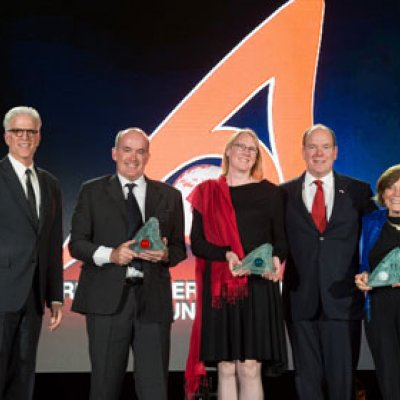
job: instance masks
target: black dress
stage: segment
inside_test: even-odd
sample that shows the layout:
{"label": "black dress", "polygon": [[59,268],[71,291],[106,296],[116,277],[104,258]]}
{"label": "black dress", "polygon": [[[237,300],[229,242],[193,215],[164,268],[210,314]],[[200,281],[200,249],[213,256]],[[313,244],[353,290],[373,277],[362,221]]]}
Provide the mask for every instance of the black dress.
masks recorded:
{"label": "black dress", "polygon": [[[214,365],[220,361],[227,361],[253,359],[263,362],[264,371],[271,375],[279,374],[287,368],[287,349],[279,284],[252,274],[248,280],[248,296],[234,304],[223,303],[221,308],[211,308],[211,261],[223,261],[229,248],[213,245],[205,240],[201,214],[194,209],[194,215],[191,235],[192,249],[194,254],[207,260],[203,288],[202,324],[200,358],[207,365]],[[282,260],[286,258],[287,245],[284,227],[283,199],[279,188],[268,181],[264,181],[229,188],[237,220],[237,224],[241,241],[245,254],[264,243],[271,243],[274,248],[274,254]]]}

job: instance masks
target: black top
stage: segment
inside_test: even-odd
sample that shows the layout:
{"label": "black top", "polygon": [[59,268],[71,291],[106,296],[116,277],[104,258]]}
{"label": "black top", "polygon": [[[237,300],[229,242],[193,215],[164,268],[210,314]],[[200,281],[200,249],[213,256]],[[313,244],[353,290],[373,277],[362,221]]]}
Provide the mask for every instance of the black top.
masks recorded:
{"label": "black top", "polygon": [[[230,187],[230,192],[233,206],[235,210],[240,238],[245,255],[254,249],[264,243],[270,243],[274,246],[273,255],[279,257],[281,261],[285,259],[288,252],[288,248],[284,226],[284,219],[283,198],[280,188],[263,179],[261,182],[232,187]],[[217,246],[205,240],[201,215],[194,209],[193,221],[191,235],[191,244],[193,254],[209,261],[225,261],[225,254],[231,248],[228,246]]]}
{"label": "black top", "polygon": [[[369,254],[369,262],[372,272],[382,259],[392,250],[396,247],[400,247],[400,231],[386,222],[382,229],[382,232],[375,245],[371,250]],[[389,221],[395,224],[400,224],[400,217],[388,217]]]}
{"label": "black top", "polygon": [[268,181],[264,180],[259,183],[249,184],[230,188],[233,206],[236,212],[237,221],[241,242],[243,246],[245,254],[266,242],[273,245],[273,255],[279,257],[282,262],[287,256],[288,249],[284,227],[284,222],[283,199],[280,189]]}

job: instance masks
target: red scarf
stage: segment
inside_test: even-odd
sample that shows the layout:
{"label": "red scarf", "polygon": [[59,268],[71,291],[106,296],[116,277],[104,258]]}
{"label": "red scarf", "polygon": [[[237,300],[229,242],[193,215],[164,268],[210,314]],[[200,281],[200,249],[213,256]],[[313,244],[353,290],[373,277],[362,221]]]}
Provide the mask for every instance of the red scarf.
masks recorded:
{"label": "red scarf", "polygon": [[[196,187],[188,198],[192,205],[202,216],[204,234],[207,241],[220,246],[230,246],[231,250],[237,254],[240,260],[245,256],[240,239],[237,224],[235,211],[233,207],[229,190],[225,177],[221,177],[217,180],[207,180]],[[200,380],[205,378],[206,374],[204,363],[199,360],[201,337],[202,305],[203,275],[206,264],[206,260],[196,257],[195,271],[196,287],[196,312],[191,334],[190,345],[185,374],[187,399],[192,400],[194,393],[199,389]],[[229,303],[234,303],[247,295],[247,277],[233,277],[227,262],[211,261],[211,283],[212,307],[220,308],[222,299]]]}

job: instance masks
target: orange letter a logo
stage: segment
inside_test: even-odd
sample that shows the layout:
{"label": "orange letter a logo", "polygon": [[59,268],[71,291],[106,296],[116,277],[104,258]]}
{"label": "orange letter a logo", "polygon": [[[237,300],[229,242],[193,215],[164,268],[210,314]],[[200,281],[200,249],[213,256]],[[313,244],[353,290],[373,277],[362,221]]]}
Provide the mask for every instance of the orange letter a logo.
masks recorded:
{"label": "orange letter a logo", "polygon": [[260,91],[269,84],[268,115],[268,129],[271,148],[263,147],[264,171],[269,180],[277,182],[290,178],[299,173],[303,167],[300,148],[302,133],[313,124],[313,98],[323,18],[324,4],[323,0],[295,0],[287,2],[245,38],[194,88],[158,127],[151,136],[151,151],[153,160],[146,169],[149,175],[157,179],[165,179],[188,164],[201,158],[220,156],[225,143],[232,133],[233,127],[224,127],[224,123]]}

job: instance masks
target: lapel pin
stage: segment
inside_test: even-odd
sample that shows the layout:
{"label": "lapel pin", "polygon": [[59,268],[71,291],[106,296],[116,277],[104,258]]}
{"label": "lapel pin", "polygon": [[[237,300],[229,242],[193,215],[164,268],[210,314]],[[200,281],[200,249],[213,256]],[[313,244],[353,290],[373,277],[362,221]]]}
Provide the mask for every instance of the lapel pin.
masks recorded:
{"label": "lapel pin", "polygon": [[344,194],[345,192],[343,189],[339,189],[339,193]]}

